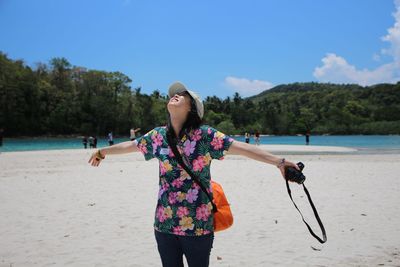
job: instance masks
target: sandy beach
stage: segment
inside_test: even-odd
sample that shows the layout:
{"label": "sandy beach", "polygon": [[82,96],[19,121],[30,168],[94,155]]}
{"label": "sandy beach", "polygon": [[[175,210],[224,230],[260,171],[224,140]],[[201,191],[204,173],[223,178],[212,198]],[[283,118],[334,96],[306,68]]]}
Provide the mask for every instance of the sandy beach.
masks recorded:
{"label": "sandy beach", "polygon": [[[262,148],[277,153],[284,153],[287,160],[302,161],[305,165],[306,184],[327,230],[328,242],[322,245],[312,238],[287,195],[284,181],[276,167],[247,159],[240,156],[228,156],[222,161],[213,161],[212,178],[222,184],[230,202],[235,218],[234,226],[227,231],[216,233],[211,258],[211,266],[400,266],[400,154],[373,154],[359,155],[345,148],[292,146],[262,146]],[[86,164],[91,150],[57,150],[53,151],[9,152],[0,154],[0,266],[161,266],[152,227],[158,187],[158,160],[145,161],[140,153],[135,153],[108,157],[97,169]],[[320,233],[301,187],[293,183],[292,190],[296,201],[315,230]]]}

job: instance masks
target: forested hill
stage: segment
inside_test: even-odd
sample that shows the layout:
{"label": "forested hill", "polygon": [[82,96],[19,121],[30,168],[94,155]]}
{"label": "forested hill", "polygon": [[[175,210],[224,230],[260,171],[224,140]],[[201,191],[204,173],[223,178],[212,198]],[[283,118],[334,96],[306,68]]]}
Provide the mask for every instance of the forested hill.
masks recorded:
{"label": "forested hill", "polygon": [[[40,63],[33,67],[28,66],[21,60],[12,60],[5,54],[0,52],[0,126],[6,136],[71,135],[81,135],[86,134],[103,136],[112,131],[118,135],[128,135],[130,128],[140,127],[143,133],[152,128],[166,123],[166,109],[167,97],[156,89],[151,95],[143,94],[140,88],[131,88],[131,78],[122,73],[93,70],[71,65],[66,58],[53,58],[48,64]],[[204,97],[206,123],[229,134],[242,134],[247,131],[251,132],[258,131],[268,134],[302,134],[309,130],[312,134],[400,134],[400,84],[383,84],[367,87],[355,85],[345,85],[314,83],[295,83],[286,85],[281,85],[249,98],[242,98],[238,93],[224,99],[213,96]]]}
{"label": "forested hill", "polygon": [[365,88],[361,86],[356,84],[340,84],[322,83],[310,82],[308,83],[300,83],[284,84],[276,86],[257,95],[250,97],[250,99],[253,99],[262,97],[270,93],[277,92],[285,92],[302,91],[300,92],[316,90],[322,91],[325,90],[331,91],[329,90],[343,89],[354,90],[359,89],[363,89]]}
{"label": "forested hill", "polygon": [[[353,84],[307,83],[296,83],[277,86],[258,95],[248,98],[263,111],[264,124],[275,133],[292,133],[306,131],[322,134],[400,134],[400,81],[396,84],[381,84],[365,87]],[[298,125],[293,128],[289,125]]]}

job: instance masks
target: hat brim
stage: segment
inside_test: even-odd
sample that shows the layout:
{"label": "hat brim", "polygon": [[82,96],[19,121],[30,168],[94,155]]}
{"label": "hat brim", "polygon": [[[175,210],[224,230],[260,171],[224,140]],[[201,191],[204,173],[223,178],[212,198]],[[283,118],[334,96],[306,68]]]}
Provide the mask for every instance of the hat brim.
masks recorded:
{"label": "hat brim", "polygon": [[197,111],[200,118],[203,118],[204,112],[204,107],[202,102],[199,96],[194,92],[188,89],[187,88],[183,83],[179,82],[174,82],[169,88],[168,94],[170,98],[177,94],[185,91],[195,100],[196,106]]}
{"label": "hat brim", "polygon": [[185,85],[179,82],[176,82],[172,84],[169,88],[169,89],[168,93],[169,97],[173,97],[175,94],[180,93],[185,91],[189,91],[188,90]]}

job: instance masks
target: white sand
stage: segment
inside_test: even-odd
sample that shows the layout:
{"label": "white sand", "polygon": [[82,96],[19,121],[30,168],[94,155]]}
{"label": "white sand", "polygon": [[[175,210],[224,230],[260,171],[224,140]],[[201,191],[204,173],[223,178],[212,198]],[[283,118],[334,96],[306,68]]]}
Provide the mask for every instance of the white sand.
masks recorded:
{"label": "white sand", "polygon": [[[327,230],[328,242],[322,246],[311,237],[287,194],[284,182],[275,167],[236,156],[227,156],[224,161],[214,161],[212,169],[213,178],[222,184],[231,203],[235,218],[235,224],[230,230],[216,234],[211,257],[211,266],[400,266],[400,155],[308,155],[286,155],[286,159],[305,162],[306,182]],[[158,185],[158,164],[156,160],[145,162],[140,153],[108,157],[98,169],[88,165],[89,150],[64,150],[60,151],[14,152],[0,154],[0,266],[160,266],[152,225]],[[293,192],[297,201],[316,230],[318,230],[299,186],[293,185]],[[276,147],[275,151],[297,151],[298,147]]]}
{"label": "white sand", "polygon": [[323,146],[300,145],[261,145],[260,147],[272,153],[281,152],[285,152],[285,153],[289,152],[300,153],[338,153],[351,152],[355,152],[358,150],[351,148],[345,147]]}

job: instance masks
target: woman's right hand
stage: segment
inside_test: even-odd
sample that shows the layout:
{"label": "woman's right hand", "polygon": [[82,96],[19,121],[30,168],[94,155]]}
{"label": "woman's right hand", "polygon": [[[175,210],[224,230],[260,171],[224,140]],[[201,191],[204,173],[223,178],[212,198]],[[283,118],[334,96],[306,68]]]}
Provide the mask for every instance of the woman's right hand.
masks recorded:
{"label": "woman's right hand", "polygon": [[98,150],[92,154],[88,162],[90,164],[93,166],[97,167],[100,163],[105,157],[101,152],[102,151]]}
{"label": "woman's right hand", "polygon": [[299,171],[301,171],[299,167],[295,163],[288,161],[285,160],[285,158],[282,158],[277,166],[281,173],[284,180],[286,180],[285,175],[285,169],[288,167],[292,167],[298,170]]}

